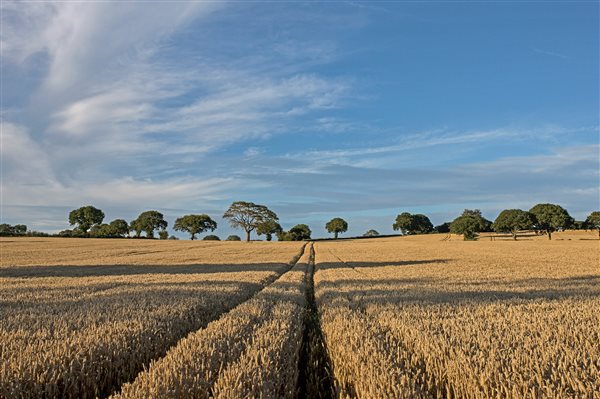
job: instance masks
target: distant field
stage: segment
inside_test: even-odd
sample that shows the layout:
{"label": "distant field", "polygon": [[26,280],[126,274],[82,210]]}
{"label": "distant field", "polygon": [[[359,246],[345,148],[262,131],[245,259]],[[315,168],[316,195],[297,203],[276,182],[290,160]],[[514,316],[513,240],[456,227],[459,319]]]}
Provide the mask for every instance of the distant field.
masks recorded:
{"label": "distant field", "polygon": [[308,243],[225,242],[38,238],[0,239],[0,397],[106,397],[114,393],[123,398],[170,397],[294,397],[298,394],[312,397],[409,398],[600,398],[600,243],[595,232],[555,233],[551,242],[544,236],[492,241],[488,236],[474,243],[442,234],[433,235]]}

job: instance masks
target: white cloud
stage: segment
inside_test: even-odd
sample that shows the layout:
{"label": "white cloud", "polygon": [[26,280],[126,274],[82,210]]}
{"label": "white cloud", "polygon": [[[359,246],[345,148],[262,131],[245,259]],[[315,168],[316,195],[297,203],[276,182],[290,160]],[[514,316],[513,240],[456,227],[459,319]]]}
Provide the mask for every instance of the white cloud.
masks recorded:
{"label": "white cloud", "polygon": [[513,127],[485,130],[476,130],[463,132],[453,131],[446,129],[439,129],[411,134],[404,134],[395,142],[388,145],[344,149],[322,150],[316,150],[286,154],[289,159],[303,159],[308,157],[316,161],[324,161],[328,163],[338,163],[345,164],[349,162],[353,164],[365,157],[375,156],[380,157],[385,154],[401,152],[430,147],[474,143],[480,144],[493,142],[499,140],[510,140],[514,142],[529,139],[546,140],[570,134],[598,132],[599,126],[592,126],[573,128],[568,128],[555,125],[548,125],[535,128],[519,128]]}
{"label": "white cloud", "polygon": [[43,184],[49,179],[53,178],[51,162],[42,145],[33,140],[27,128],[23,126],[1,120],[1,143],[2,143],[0,155],[2,159],[2,175],[5,185],[4,189],[10,191],[14,188],[13,184],[20,182],[24,184],[33,185]]}

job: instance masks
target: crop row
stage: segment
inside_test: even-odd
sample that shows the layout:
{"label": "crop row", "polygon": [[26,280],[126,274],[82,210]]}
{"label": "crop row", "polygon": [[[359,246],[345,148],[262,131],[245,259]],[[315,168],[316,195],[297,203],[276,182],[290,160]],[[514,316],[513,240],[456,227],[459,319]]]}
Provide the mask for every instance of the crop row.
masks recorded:
{"label": "crop row", "polygon": [[131,381],[150,360],[163,356],[167,350],[190,332],[202,328],[221,314],[243,302],[290,267],[285,264],[271,263],[264,267],[245,270],[232,266],[232,272],[227,272],[226,266],[212,267],[216,272],[212,272],[209,267],[149,267],[150,274],[141,274],[140,270],[130,267],[134,274],[123,274],[127,268],[103,267],[93,268],[94,276],[70,277],[70,266],[56,267],[52,269],[69,277],[30,277],[6,277],[5,269],[0,269],[0,282],[2,286],[0,316],[0,397],[90,398],[109,395],[124,382]]}
{"label": "crop row", "polygon": [[261,397],[293,398],[296,394],[299,354],[302,341],[302,329],[305,304],[306,274],[310,250],[306,252],[293,268],[248,301],[244,302],[204,328],[183,339],[162,358],[152,363],[147,371],[142,372],[133,383],[124,385],[120,394],[113,399],[160,397],[165,398],[224,398]]}
{"label": "crop row", "polygon": [[[323,243],[316,246],[318,271],[315,276],[316,295],[325,339],[334,372],[335,388],[338,397],[456,398],[502,398],[509,397],[532,398],[600,398],[600,392],[600,312],[600,277],[597,272],[597,256],[590,252],[570,253],[574,260],[568,265],[531,263],[522,272],[514,268],[514,264],[523,264],[530,255],[528,243],[502,258],[490,259],[496,270],[493,278],[487,278],[481,267],[459,258],[460,252],[446,251],[447,260],[432,259],[429,249],[418,259],[418,248],[407,246],[410,258],[398,248],[378,248]],[[558,259],[568,246],[552,249],[548,245],[546,257]],[[377,258],[389,261],[372,262]],[[482,252],[479,256],[491,256]]]}

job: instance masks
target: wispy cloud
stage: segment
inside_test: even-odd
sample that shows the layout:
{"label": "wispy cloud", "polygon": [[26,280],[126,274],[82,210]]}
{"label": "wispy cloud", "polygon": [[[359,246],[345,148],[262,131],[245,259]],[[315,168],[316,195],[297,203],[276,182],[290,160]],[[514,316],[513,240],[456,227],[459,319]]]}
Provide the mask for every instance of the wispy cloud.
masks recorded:
{"label": "wispy cloud", "polygon": [[556,58],[567,60],[571,59],[573,57],[557,52],[545,50],[538,48],[533,48],[532,50],[536,53],[545,55]]}
{"label": "wispy cloud", "polygon": [[[369,80],[380,90],[384,82],[413,90],[406,80],[421,78],[411,67],[387,72],[380,61],[366,62],[360,51],[389,62],[389,43],[402,45],[403,57],[419,56],[394,35],[371,50],[369,38],[356,35],[378,11],[360,6],[299,4],[275,3],[257,11],[255,4],[220,2],[127,2],[116,6],[114,2],[30,2],[2,1],[2,46],[7,98],[19,98],[3,109],[3,217],[9,222],[34,221],[49,229],[66,228],[65,208],[92,203],[127,219],[147,207],[183,211],[221,211],[231,200],[244,199],[265,203],[292,220],[305,216],[319,225],[327,215],[340,212],[362,217],[367,225],[369,212],[378,216],[402,207],[424,208],[436,213],[443,203],[450,209],[477,202],[484,210],[542,199],[561,201],[579,211],[597,199],[597,148],[580,145],[597,141],[598,126],[572,128],[540,122],[533,129],[511,121],[481,123],[469,120],[472,130],[443,122],[421,123],[422,131],[400,128],[406,115],[380,116],[397,96],[392,90],[381,101],[364,89]],[[538,148],[525,156],[519,148],[515,156],[490,151],[506,143]],[[533,49],[537,53],[561,58],[565,55]],[[480,130],[476,126],[502,126],[504,122],[508,127]],[[480,147],[487,146],[487,154],[475,154]],[[339,45],[338,37],[346,36],[346,46]],[[441,167],[437,161],[453,158]],[[569,120],[564,126],[578,126]]]}
{"label": "wispy cloud", "polygon": [[410,134],[403,134],[393,142],[386,145],[355,148],[324,150],[314,150],[296,153],[290,153],[285,156],[294,159],[310,158],[316,161],[327,161],[331,163],[342,162],[356,162],[358,158],[372,156],[380,156],[386,154],[431,147],[473,143],[483,144],[500,140],[522,141],[534,139],[539,140],[548,140],[559,136],[582,133],[597,134],[599,127],[593,126],[569,128],[553,125],[534,128],[503,128],[487,130],[476,130],[463,132],[440,129]]}

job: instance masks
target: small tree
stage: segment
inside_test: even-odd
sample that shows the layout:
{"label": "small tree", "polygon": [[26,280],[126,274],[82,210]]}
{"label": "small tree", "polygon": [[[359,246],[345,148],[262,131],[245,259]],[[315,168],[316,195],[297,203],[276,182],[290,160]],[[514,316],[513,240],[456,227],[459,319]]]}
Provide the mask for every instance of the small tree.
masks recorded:
{"label": "small tree", "polygon": [[507,210],[503,210],[498,216],[493,224],[493,227],[496,232],[509,233],[513,236],[513,240],[517,240],[517,232],[520,230],[527,230],[533,228],[535,222],[535,218],[531,213],[518,209],[511,209]]}
{"label": "small tree", "polygon": [[163,214],[157,211],[152,210],[150,211],[146,211],[140,214],[136,220],[131,223],[131,227],[136,231],[136,236],[139,237],[141,231],[145,231],[148,238],[154,238],[154,231],[158,229],[163,230],[167,229],[168,223],[163,219]]}
{"label": "small tree", "polygon": [[9,224],[0,224],[0,236],[9,236],[13,235],[14,229],[13,231],[13,226],[12,226]]}
{"label": "small tree", "polygon": [[462,216],[471,216],[476,217],[480,224],[478,232],[489,232],[493,231],[492,224],[492,222],[484,217],[483,216],[481,210],[477,209],[472,210],[468,209],[464,209]]}
{"label": "small tree", "polygon": [[211,218],[205,214],[201,214],[199,215],[186,215],[177,219],[175,222],[173,229],[177,231],[185,231],[191,234],[191,240],[195,240],[195,235],[209,230],[214,231],[217,227],[217,223]]}
{"label": "small tree", "polygon": [[451,222],[446,222],[434,227],[434,231],[438,233],[448,233],[450,232],[450,228]]}
{"label": "small tree", "polygon": [[129,232],[129,226],[127,222],[123,219],[116,219],[112,221],[111,220],[110,225],[111,231],[114,236],[118,237],[122,237],[128,234]]}
{"label": "small tree", "polygon": [[412,216],[411,214],[407,212],[400,213],[402,214],[397,215],[395,222],[392,227],[394,231],[400,230],[403,235],[409,234],[412,224]]}
{"label": "small tree", "polygon": [[0,236],[21,236],[26,235],[27,231],[27,226],[25,225],[20,224],[12,226],[9,224],[0,224]]}
{"label": "small tree", "polygon": [[346,232],[348,228],[348,224],[344,219],[337,217],[339,218],[334,218],[328,222],[325,226],[327,231],[330,233],[334,233],[334,239],[338,239],[338,234],[341,233]]}
{"label": "small tree", "polygon": [[204,237],[203,240],[212,241],[220,241],[220,238],[216,235],[208,235]]}
{"label": "small tree", "polygon": [[375,237],[380,235],[379,232],[373,229],[371,229],[367,231],[367,232],[363,234],[363,237]]}
{"label": "small tree", "polygon": [[290,229],[288,233],[290,241],[298,241],[307,240],[311,238],[311,229],[305,224],[298,224]]}
{"label": "small tree", "polygon": [[96,224],[91,227],[89,232],[89,236],[96,238],[109,238],[114,236],[113,231],[110,225],[108,224],[102,223],[104,224]]}
{"label": "small tree", "polygon": [[73,210],[69,214],[69,223],[72,225],[76,225],[76,228],[85,234],[87,234],[88,230],[94,225],[101,224],[104,219],[105,215],[103,211],[92,206],[86,206]]}
{"label": "small tree", "polygon": [[272,235],[282,232],[282,228],[278,222],[273,219],[270,219],[260,224],[259,224],[256,230],[257,235],[265,235],[267,241],[272,241]]}
{"label": "small tree", "polygon": [[407,212],[403,212],[397,216],[395,223],[393,225],[393,230],[401,230],[402,234],[424,234],[429,233],[433,230],[433,226],[431,222],[427,216],[422,214],[416,214],[412,215]]}
{"label": "small tree", "polygon": [[141,224],[138,219],[134,219],[136,220],[131,221],[129,225],[129,229],[130,231],[135,233],[135,236],[136,238],[140,238],[142,230],[142,228]]}
{"label": "small tree", "polygon": [[548,235],[549,240],[551,240],[551,235],[554,231],[568,228],[573,223],[573,219],[564,208],[555,204],[549,204],[538,204],[531,208],[529,212],[535,216],[536,220],[535,226],[537,230],[545,231]]}
{"label": "small tree", "polygon": [[27,226],[22,224],[18,224],[13,226],[13,230],[15,235],[20,235],[18,236],[25,235],[27,232]]}
{"label": "small tree", "polygon": [[475,238],[481,227],[480,221],[477,217],[468,215],[460,216],[453,221],[450,226],[450,232],[454,234],[462,234],[465,240],[471,240]]}
{"label": "small tree", "polygon": [[590,213],[585,222],[586,222],[586,226],[590,229],[597,229],[598,231],[599,237],[600,239],[600,211],[595,211]]}
{"label": "small tree", "polygon": [[227,237],[226,241],[241,241],[241,238],[237,235],[231,235]]}
{"label": "small tree", "polygon": [[278,221],[278,217],[273,211],[269,210],[266,206],[255,204],[251,202],[238,201],[233,203],[225,213],[224,212],[223,218],[229,219],[230,225],[235,228],[242,228],[246,233],[246,242],[250,241],[250,235],[252,231],[256,229],[262,224],[271,220]]}
{"label": "small tree", "polygon": [[413,219],[412,226],[412,234],[425,234],[429,233],[433,231],[433,225],[430,220],[426,215],[420,214],[411,215]]}
{"label": "small tree", "polygon": [[165,230],[160,230],[158,233],[160,241],[161,240],[167,240],[169,236],[169,233]]}

